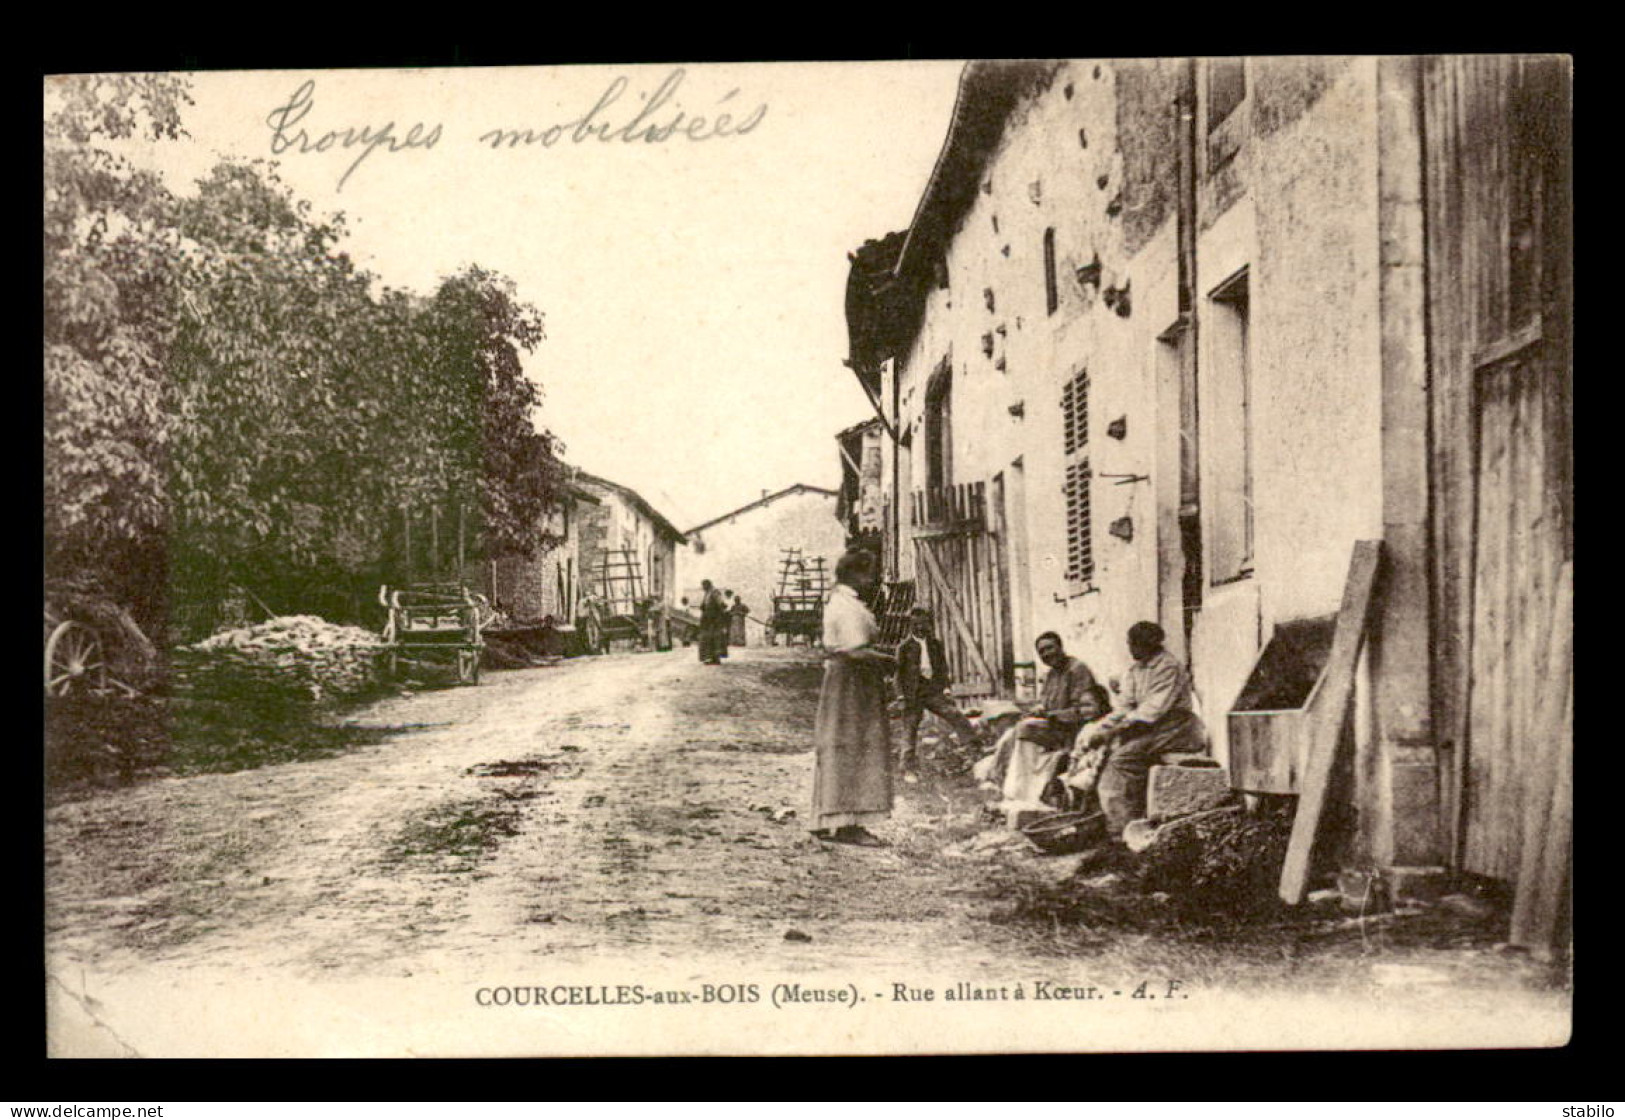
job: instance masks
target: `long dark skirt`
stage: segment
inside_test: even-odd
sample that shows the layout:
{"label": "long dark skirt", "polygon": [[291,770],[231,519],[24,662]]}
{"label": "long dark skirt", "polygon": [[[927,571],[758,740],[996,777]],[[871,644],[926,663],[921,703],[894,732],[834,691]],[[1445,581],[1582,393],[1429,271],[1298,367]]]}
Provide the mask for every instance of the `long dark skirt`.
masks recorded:
{"label": "long dark skirt", "polygon": [[824,829],[884,819],[892,809],[891,743],[882,670],[832,658],[826,662],[815,728],[815,762],[812,807],[812,828]]}
{"label": "long dark skirt", "polygon": [[703,662],[717,660],[726,656],[726,632],[716,623],[702,623],[699,629],[697,639],[698,659]]}

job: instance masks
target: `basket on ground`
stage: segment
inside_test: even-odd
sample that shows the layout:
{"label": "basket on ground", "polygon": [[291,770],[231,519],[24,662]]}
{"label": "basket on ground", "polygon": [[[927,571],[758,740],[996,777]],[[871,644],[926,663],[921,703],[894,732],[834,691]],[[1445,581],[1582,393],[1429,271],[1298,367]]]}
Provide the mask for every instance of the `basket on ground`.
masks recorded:
{"label": "basket on ground", "polygon": [[1105,839],[1105,819],[1103,813],[1071,811],[1054,813],[1027,824],[1021,830],[1022,834],[1039,849],[1049,854],[1061,854],[1079,851],[1099,843]]}

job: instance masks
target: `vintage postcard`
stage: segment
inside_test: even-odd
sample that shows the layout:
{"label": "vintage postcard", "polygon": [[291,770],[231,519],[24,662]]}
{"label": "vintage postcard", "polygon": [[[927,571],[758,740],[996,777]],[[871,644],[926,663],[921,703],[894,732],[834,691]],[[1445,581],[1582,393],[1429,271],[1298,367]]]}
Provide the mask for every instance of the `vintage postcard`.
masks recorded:
{"label": "vintage postcard", "polygon": [[46,899],[49,1053],[55,1057],[785,1055],[1558,1047],[1570,1038],[1572,657],[1571,60],[1546,55],[691,64],[51,75],[44,80]]}

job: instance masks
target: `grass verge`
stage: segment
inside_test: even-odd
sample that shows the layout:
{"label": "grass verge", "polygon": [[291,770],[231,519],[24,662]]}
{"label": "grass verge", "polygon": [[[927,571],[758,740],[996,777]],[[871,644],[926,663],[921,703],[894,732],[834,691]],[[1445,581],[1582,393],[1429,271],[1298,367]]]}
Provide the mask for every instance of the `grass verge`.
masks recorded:
{"label": "grass verge", "polygon": [[73,800],[98,791],[165,776],[237,771],[288,762],[326,758],[387,740],[395,729],[350,727],[338,719],[364,702],[364,697],[342,705],[310,705],[250,696],[214,699],[162,696],[86,696],[48,699],[45,714],[45,771],[49,801]]}

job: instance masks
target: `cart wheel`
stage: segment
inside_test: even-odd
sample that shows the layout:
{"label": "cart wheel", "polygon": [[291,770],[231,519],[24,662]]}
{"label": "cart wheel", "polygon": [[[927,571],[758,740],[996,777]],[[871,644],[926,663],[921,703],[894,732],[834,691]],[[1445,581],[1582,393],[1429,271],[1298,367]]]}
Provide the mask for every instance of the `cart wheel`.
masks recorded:
{"label": "cart wheel", "polygon": [[606,644],[603,639],[602,630],[595,616],[587,615],[583,635],[585,646],[589,653],[600,654],[607,652]]}
{"label": "cart wheel", "polygon": [[94,630],[78,622],[68,621],[59,624],[47,638],[44,654],[44,673],[46,694],[61,696],[85,692],[105,686],[106,673],[100,639]]}

